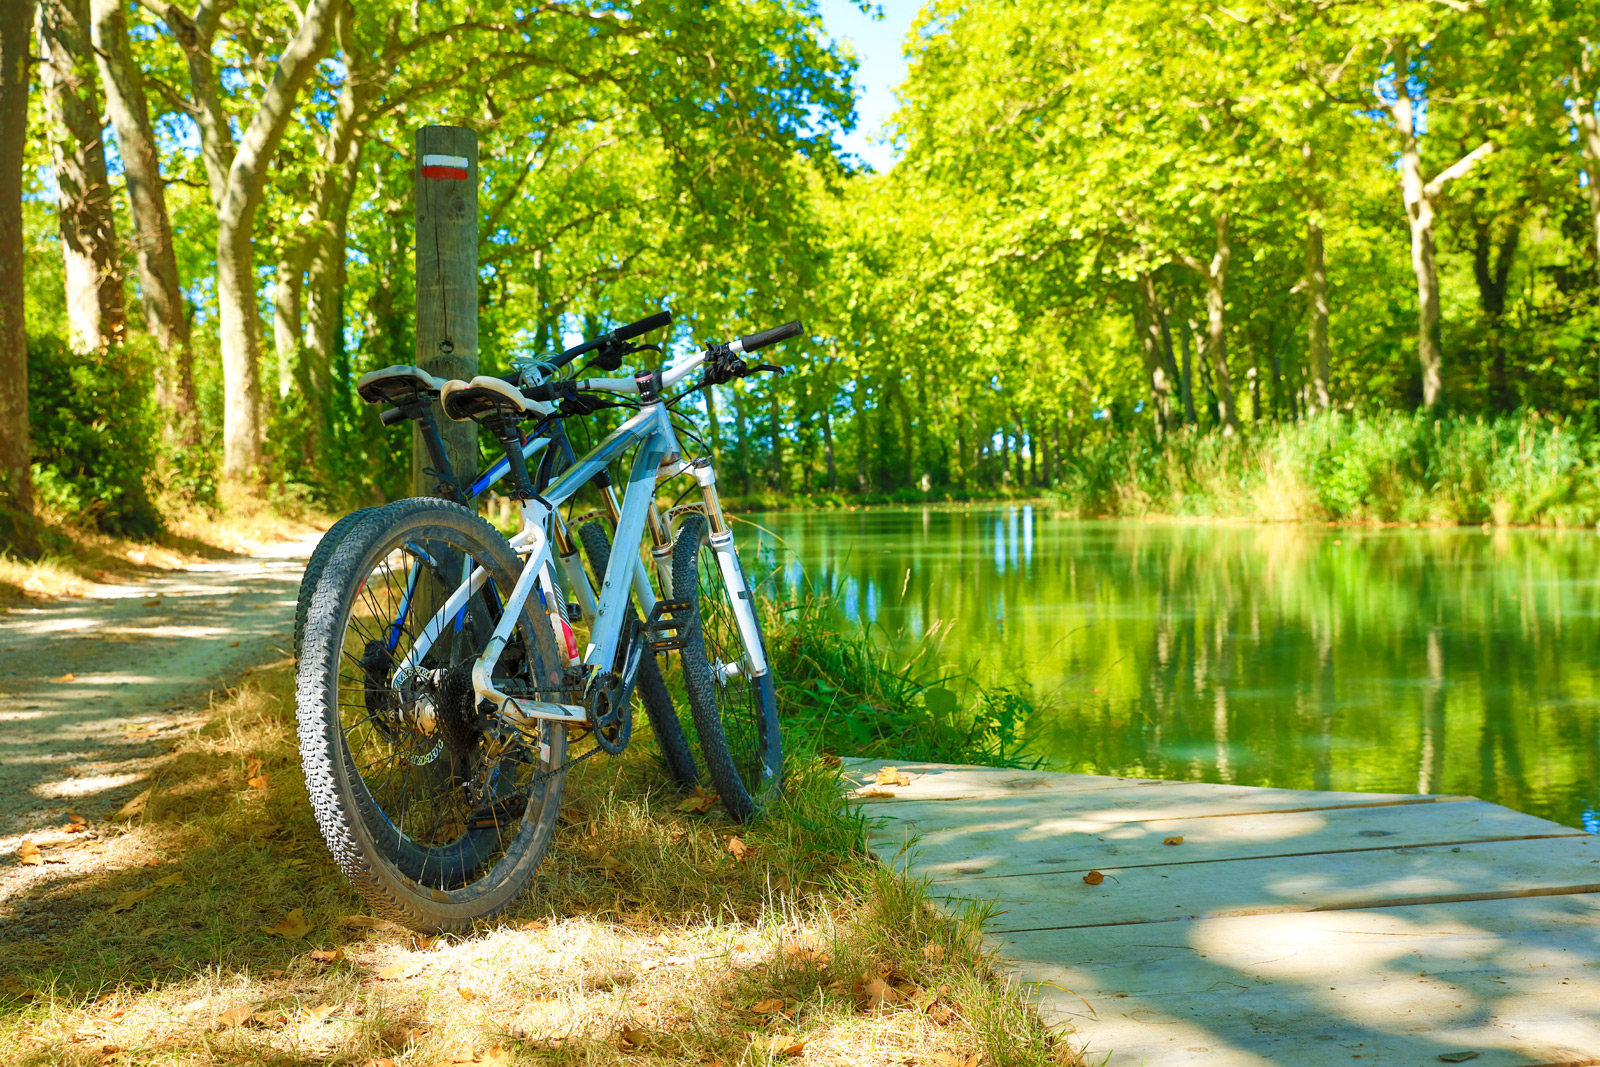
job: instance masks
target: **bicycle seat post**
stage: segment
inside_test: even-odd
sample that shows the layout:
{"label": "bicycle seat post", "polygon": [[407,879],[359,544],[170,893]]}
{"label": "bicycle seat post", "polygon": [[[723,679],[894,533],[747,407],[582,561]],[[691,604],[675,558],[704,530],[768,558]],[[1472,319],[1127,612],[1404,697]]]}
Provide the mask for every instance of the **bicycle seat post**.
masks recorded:
{"label": "bicycle seat post", "polygon": [[511,499],[521,502],[533,499],[536,493],[529,476],[523,451],[523,443],[518,420],[510,416],[496,416],[481,420],[501,446],[508,461],[508,478],[510,485],[509,495]]}

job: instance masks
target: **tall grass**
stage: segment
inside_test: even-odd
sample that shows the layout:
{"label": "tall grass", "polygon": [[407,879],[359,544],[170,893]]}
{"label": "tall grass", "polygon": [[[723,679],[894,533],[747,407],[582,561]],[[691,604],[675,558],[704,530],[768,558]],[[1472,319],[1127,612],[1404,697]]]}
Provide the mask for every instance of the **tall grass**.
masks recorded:
{"label": "tall grass", "polygon": [[1082,516],[1193,516],[1326,521],[1589,525],[1600,519],[1600,434],[1528,412],[1494,419],[1391,414],[1332,415],[1301,424],[1259,425],[1240,438],[1179,433],[1159,444],[1143,434],[1114,434],[1091,439],[1065,460],[1053,497],[1063,511]]}
{"label": "tall grass", "polygon": [[835,590],[808,586],[758,598],[765,612],[763,623],[775,669],[780,716],[791,744],[807,750],[866,757],[1003,766],[1036,766],[1027,746],[1026,726],[1036,709],[1025,692],[1011,688],[979,686],[960,680],[955,670],[938,662],[939,638],[936,632],[928,634],[908,652],[894,650],[898,642],[877,639],[867,625],[850,622],[839,606]]}

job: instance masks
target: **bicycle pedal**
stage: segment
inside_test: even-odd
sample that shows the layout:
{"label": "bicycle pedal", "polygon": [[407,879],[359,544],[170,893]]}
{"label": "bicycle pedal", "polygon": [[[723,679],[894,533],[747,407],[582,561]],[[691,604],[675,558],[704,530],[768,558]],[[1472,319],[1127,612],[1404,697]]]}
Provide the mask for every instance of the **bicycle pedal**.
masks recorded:
{"label": "bicycle pedal", "polygon": [[685,645],[685,639],[679,632],[694,610],[694,602],[687,600],[659,600],[642,628],[648,633],[662,635],[647,637],[646,643],[652,652],[660,653],[681,650]]}

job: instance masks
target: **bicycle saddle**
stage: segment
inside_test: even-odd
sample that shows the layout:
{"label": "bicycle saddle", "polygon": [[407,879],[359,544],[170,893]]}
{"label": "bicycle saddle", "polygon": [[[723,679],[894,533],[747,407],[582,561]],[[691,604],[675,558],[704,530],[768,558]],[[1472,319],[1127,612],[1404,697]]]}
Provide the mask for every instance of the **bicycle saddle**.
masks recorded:
{"label": "bicycle saddle", "polygon": [[454,380],[445,383],[441,395],[441,404],[446,415],[454,421],[469,421],[489,414],[500,413],[520,418],[546,414],[553,410],[550,405],[530,400],[515,386],[499,378],[488,376],[477,376],[469,382]]}
{"label": "bicycle saddle", "polygon": [[356,386],[357,393],[368,403],[396,403],[417,394],[437,393],[447,385],[446,380],[430,374],[413,365],[393,365],[364,374]]}

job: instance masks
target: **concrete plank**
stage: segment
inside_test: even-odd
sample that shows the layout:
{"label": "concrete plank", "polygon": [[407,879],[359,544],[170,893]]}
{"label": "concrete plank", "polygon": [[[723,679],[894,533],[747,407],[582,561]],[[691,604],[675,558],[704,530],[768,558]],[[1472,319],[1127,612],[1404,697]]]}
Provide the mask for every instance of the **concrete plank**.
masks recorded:
{"label": "concrete plank", "polygon": [[1110,1055],[1109,1067],[1160,1064],[1164,1067],[1254,1067],[1258,1065],[1435,1064],[1441,1054],[1475,1050],[1474,1067],[1600,1064],[1600,896],[1560,896],[1349,911],[1212,919],[1170,924],[1056,931],[995,938],[1012,968],[1038,991],[1041,1008],[1052,1022],[1070,1024],[1092,1063]]}
{"label": "concrete plank", "polygon": [[[1082,795],[1000,798],[903,804],[871,831],[869,842],[876,851],[892,857],[913,837],[917,870],[938,880],[965,876],[993,878],[1155,864],[1200,862],[1543,837],[1585,837],[1582,831],[1480,800],[1427,804],[1334,807],[1290,812],[1193,817],[1195,810],[1209,809],[1214,802],[1201,797],[1187,804],[1180,793],[1158,807],[1176,816],[1123,821],[1130,811],[1100,804],[1085,806]],[[1151,816],[1159,809],[1148,805],[1134,815]],[[1162,842],[1181,837],[1181,844],[1171,847]]]}
{"label": "concrete plank", "polygon": [[1199,863],[1100,868],[1105,881],[1088,886],[1079,872],[997,878],[953,878],[936,884],[940,896],[996,901],[1001,911],[992,928],[997,932],[1111,924],[1160,922],[1191,918],[1390,905],[1438,900],[1600,891],[1600,839],[1587,836],[1509,841]]}

